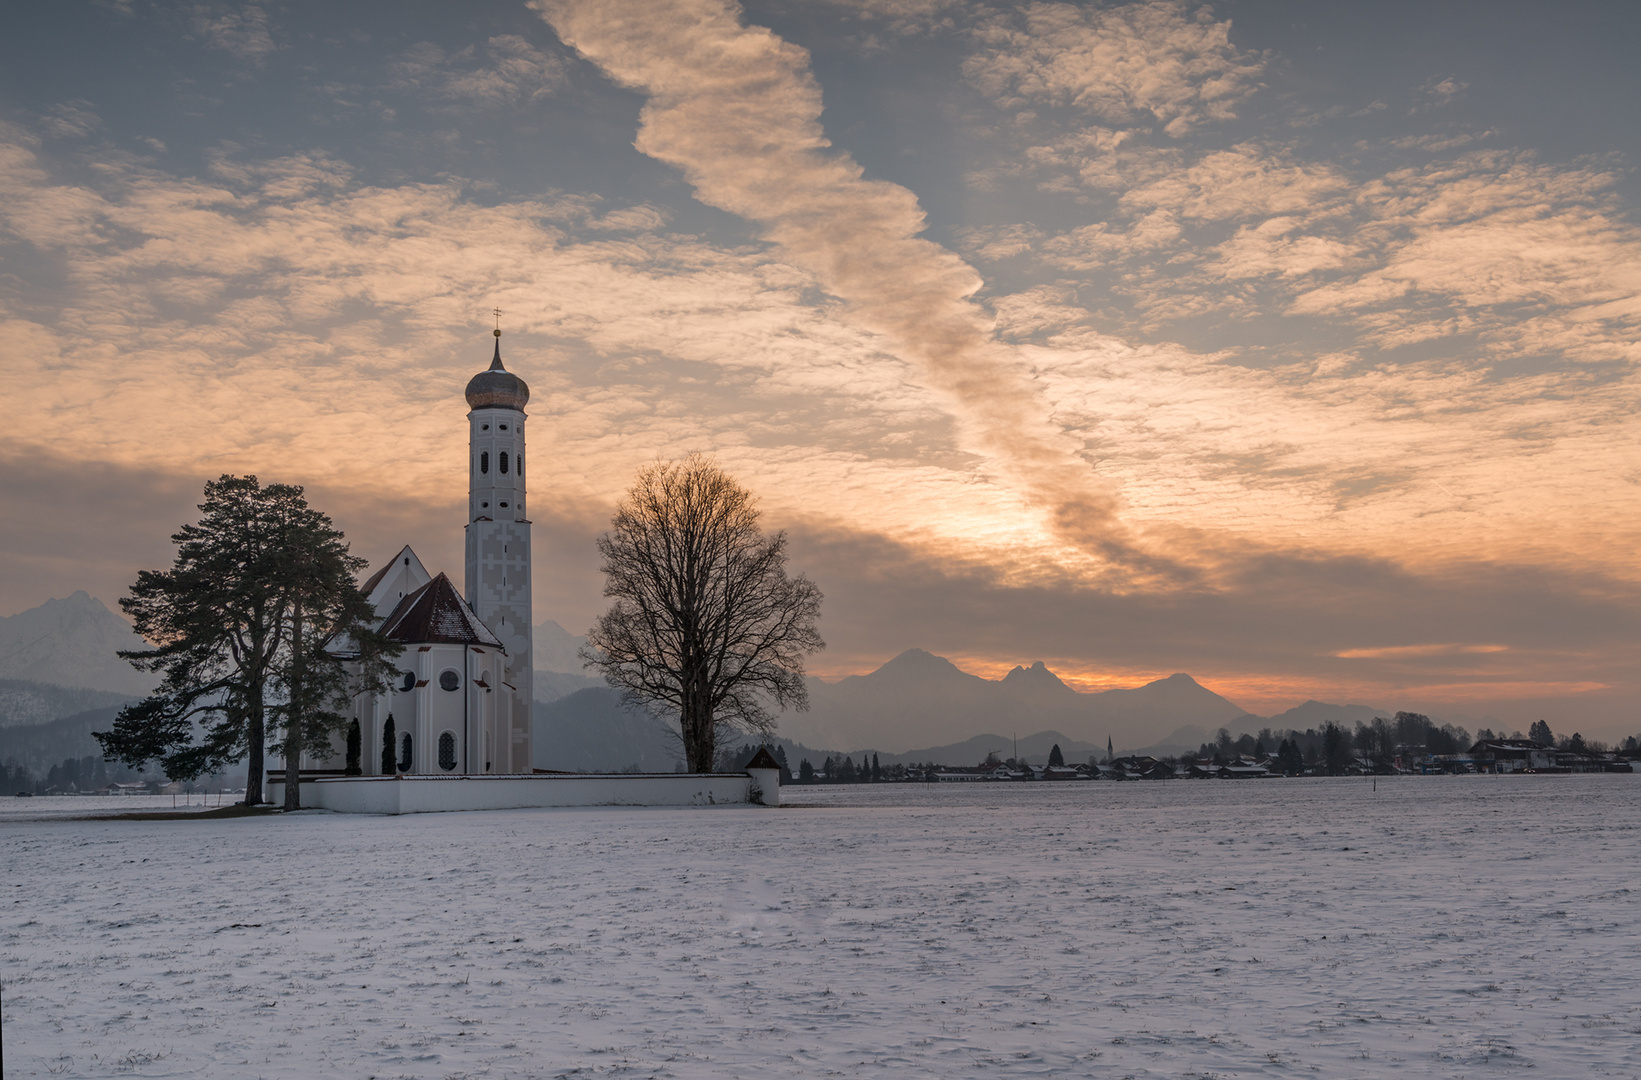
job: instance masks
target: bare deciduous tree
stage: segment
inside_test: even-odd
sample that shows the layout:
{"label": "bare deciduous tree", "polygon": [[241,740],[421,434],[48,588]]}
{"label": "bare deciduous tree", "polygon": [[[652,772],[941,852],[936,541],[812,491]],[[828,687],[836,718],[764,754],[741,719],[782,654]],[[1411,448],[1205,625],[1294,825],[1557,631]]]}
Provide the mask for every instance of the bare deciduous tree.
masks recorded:
{"label": "bare deciduous tree", "polygon": [[708,458],[694,454],[679,462],[658,462],[642,469],[617,511],[610,531],[598,539],[607,596],[615,601],[589,632],[582,658],[599,668],[629,703],[675,707],[688,768],[695,772],[711,771],[719,732],[734,727],[765,736],[775,728],[767,705],[804,710],[809,705],[803,678],[803,657],[825,646],[814,626],[823,594],[810,580],[786,576],[786,534],[763,535],[752,496]]}

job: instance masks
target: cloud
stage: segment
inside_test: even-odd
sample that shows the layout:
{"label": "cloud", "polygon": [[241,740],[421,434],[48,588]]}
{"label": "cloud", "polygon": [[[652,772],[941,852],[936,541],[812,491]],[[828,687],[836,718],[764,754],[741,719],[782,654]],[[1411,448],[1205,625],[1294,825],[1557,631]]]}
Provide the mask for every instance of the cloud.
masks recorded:
{"label": "cloud", "polygon": [[238,59],[261,67],[277,49],[271,33],[271,21],[266,11],[253,3],[237,7],[227,4],[198,4],[191,11],[191,28],[210,46],[227,52]]}
{"label": "cloud", "polygon": [[1170,136],[1182,136],[1208,122],[1231,119],[1237,106],[1255,92],[1265,63],[1262,57],[1237,50],[1229,41],[1230,23],[1214,20],[1208,10],[1169,0],[1109,7],[1086,7],[1054,3],[1034,3],[996,18],[978,32],[985,48],[965,64],[965,73],[988,95],[1007,108],[1035,105],[1066,107],[1112,124],[1131,124],[1151,117]]}
{"label": "cloud", "polygon": [[1123,192],[1119,205],[1136,213],[1165,209],[1187,220],[1211,222],[1236,221],[1299,214],[1312,215],[1351,196],[1353,186],[1347,176],[1328,164],[1301,162],[1282,150],[1244,142],[1225,150],[1209,151],[1187,166],[1173,168]]}
{"label": "cloud", "polygon": [[[1341,165],[1305,160],[1293,148],[1248,141],[1223,149],[1157,151],[1125,140],[1064,138],[1026,153],[1051,187],[1069,180],[1076,191],[1104,193],[1104,219],[1056,232],[1036,226],[995,226],[965,235],[968,250],[983,261],[1032,257],[1053,270],[1106,278],[1109,291],[1128,300],[1140,317],[1130,325],[1147,333],[1214,312],[1266,320],[1263,330],[1280,342],[1280,318],[1332,319],[1331,336],[1319,342],[1296,337],[1292,348],[1400,348],[1447,339],[1479,343],[1479,354],[1493,361],[1536,356],[1540,363],[1633,363],[1638,357],[1634,328],[1641,313],[1641,238],[1614,194],[1613,174],[1598,167],[1548,166],[1522,150],[1477,150],[1366,175]],[[1429,152],[1432,144],[1393,139],[1386,147]]]}
{"label": "cloud", "polygon": [[72,101],[56,104],[48,109],[40,125],[49,136],[62,139],[86,138],[104,125],[89,101],[76,99]]}
{"label": "cloud", "polygon": [[1349,649],[1332,654],[1342,659],[1394,659],[1440,657],[1471,654],[1488,654],[1508,651],[1509,646],[1494,644],[1460,644],[1449,643]]}
{"label": "cloud", "polygon": [[274,159],[249,159],[238,152],[238,147],[218,147],[207,154],[210,174],[222,180],[255,191],[258,199],[283,202],[341,190],[349,186],[353,170],[346,164],[321,153],[295,155]]}
{"label": "cloud", "polygon": [[1434,336],[1465,332],[1481,336],[1503,353],[1552,351],[1574,361],[1641,361],[1633,330],[1641,321],[1641,230],[1626,222],[1607,193],[1612,177],[1598,170],[1548,168],[1524,153],[1477,152],[1420,169],[1401,170],[1365,187],[1358,199],[1366,211],[1358,236],[1371,240],[1372,265],[1356,275],[1313,287],[1295,297],[1291,310],[1299,314],[1351,314],[1378,340],[1390,345],[1406,337],[1409,313],[1430,302],[1443,317],[1460,310],[1461,320],[1424,319]]}
{"label": "cloud", "polygon": [[1443,107],[1460,98],[1468,87],[1466,82],[1449,77],[1433,77],[1425,82],[1417,91],[1418,103],[1410,109],[1410,114],[1432,111]]}
{"label": "cloud", "polygon": [[453,54],[425,41],[409,49],[392,66],[395,87],[402,89],[416,89],[444,100],[476,107],[492,107],[534,100],[554,93],[563,87],[568,79],[563,60],[539,50],[517,34],[491,36],[485,44],[483,61],[472,45]]}

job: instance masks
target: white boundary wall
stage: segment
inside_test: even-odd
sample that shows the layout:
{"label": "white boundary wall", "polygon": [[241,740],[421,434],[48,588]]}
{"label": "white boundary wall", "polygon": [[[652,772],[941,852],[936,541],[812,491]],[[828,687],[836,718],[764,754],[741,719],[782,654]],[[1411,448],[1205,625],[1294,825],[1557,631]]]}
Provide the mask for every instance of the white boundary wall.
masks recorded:
{"label": "white boundary wall", "polygon": [[[394,814],[545,807],[602,806],[701,806],[755,802],[753,778],[744,774],[497,775],[464,776],[330,777],[304,781],[301,787],[301,806],[347,813]],[[275,808],[284,804],[284,779],[268,779],[268,799]]]}

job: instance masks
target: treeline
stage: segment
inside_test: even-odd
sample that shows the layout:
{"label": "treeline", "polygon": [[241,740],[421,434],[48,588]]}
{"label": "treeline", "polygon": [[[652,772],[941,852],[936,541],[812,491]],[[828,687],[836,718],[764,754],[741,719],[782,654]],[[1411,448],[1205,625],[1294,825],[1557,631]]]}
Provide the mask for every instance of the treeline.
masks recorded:
{"label": "treeline", "polygon": [[[781,767],[781,784],[794,784],[900,782],[923,779],[928,769],[934,768],[932,762],[928,765],[881,764],[878,754],[866,755],[857,763],[851,755],[827,755],[818,767],[807,757],[800,758],[797,769],[791,768],[785,746],[778,745],[771,746],[771,752]],[[719,772],[741,772],[759,748],[756,744],[746,744],[719,754],[715,768]]]}
{"label": "treeline", "polygon": [[851,756],[836,757],[827,756],[818,770],[806,757],[800,761],[796,782],[804,784],[823,783],[854,783],[891,782],[907,779],[905,766],[892,765],[886,768],[881,765],[877,753],[868,757],[864,755],[858,766]]}
{"label": "treeline", "polygon": [[[143,783],[154,793],[169,781],[151,772],[143,773],[119,761],[107,761],[98,754],[80,757],[68,757],[41,773],[12,757],[0,764],[0,797],[12,797],[24,793],[33,795],[89,793],[104,789],[113,784]],[[201,777],[184,785],[187,791],[220,790],[228,786],[229,779],[225,774]]]}
{"label": "treeline", "polygon": [[1362,760],[1378,768],[1390,768],[1398,758],[1403,760],[1462,755],[1478,742],[1499,739],[1528,739],[1549,747],[1578,754],[1600,754],[1615,749],[1629,753],[1641,751],[1641,739],[1632,735],[1616,748],[1596,739],[1587,740],[1577,733],[1557,739],[1546,720],[1535,721],[1527,734],[1480,728],[1473,737],[1463,726],[1435,724],[1428,716],[1406,711],[1349,728],[1330,722],[1319,729],[1273,731],[1269,728],[1234,738],[1222,727],[1215,741],[1201,744],[1197,758],[1220,766],[1239,759],[1270,760],[1276,770],[1292,776],[1308,771],[1338,776]]}
{"label": "treeline", "polygon": [[44,773],[36,772],[12,757],[0,765],[0,793],[11,795],[22,792],[39,795],[49,793],[75,793],[105,788],[111,784],[155,780],[152,774],[144,775],[121,763],[104,761],[100,755],[89,755],[82,757],[70,757],[49,767]]}

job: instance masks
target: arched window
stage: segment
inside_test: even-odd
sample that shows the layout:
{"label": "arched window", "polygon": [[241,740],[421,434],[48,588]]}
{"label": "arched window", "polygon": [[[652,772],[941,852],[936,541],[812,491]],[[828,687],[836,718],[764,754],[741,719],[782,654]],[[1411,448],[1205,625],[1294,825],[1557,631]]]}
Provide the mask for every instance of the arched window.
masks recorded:
{"label": "arched window", "polygon": [[447,731],[440,735],[438,746],[438,761],[441,768],[446,771],[453,770],[457,765],[456,752],[456,740],[453,732]]}
{"label": "arched window", "polygon": [[449,668],[439,675],[439,684],[442,689],[446,691],[455,691],[459,689],[461,681],[458,672]]}
{"label": "arched window", "polygon": [[480,470],[481,474],[488,474],[489,470],[489,451],[482,451],[480,455]]}
{"label": "arched window", "polygon": [[524,474],[523,455],[522,451],[517,454],[517,458],[515,463],[516,469],[516,475],[522,480]]}
{"label": "arched window", "polygon": [[508,473],[508,454],[505,450],[499,453],[499,470],[504,475]]}
{"label": "arched window", "polygon": [[402,772],[410,770],[412,765],[412,754],[413,746],[411,733],[407,732],[402,735],[400,757],[397,768]]}

